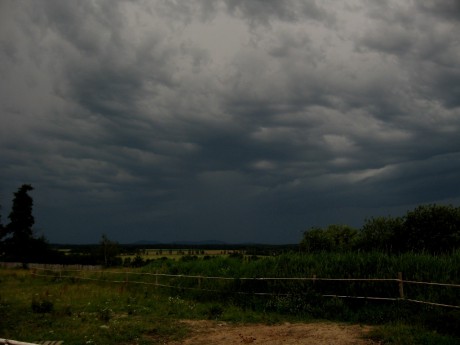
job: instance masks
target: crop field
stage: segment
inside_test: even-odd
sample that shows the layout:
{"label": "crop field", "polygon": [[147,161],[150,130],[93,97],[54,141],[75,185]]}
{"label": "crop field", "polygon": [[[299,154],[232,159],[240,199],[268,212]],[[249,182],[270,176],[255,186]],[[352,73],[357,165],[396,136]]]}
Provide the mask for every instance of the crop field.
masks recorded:
{"label": "crop field", "polygon": [[208,257],[225,256],[241,252],[239,251],[231,250],[215,249],[179,249],[175,248],[167,249],[152,249],[148,248],[146,249],[140,248],[136,254],[132,253],[126,253],[120,255],[122,259],[129,258],[133,259],[138,255],[144,260],[149,260],[163,258],[178,260],[185,256],[195,256],[199,258]]}
{"label": "crop field", "polygon": [[[376,343],[389,344],[460,344],[458,326],[460,319],[460,309],[406,302],[400,299],[400,282],[396,279],[401,271],[407,281],[419,281],[441,284],[437,285],[404,284],[404,298],[458,306],[460,302],[459,288],[454,287],[460,283],[460,252],[442,256],[415,254],[392,256],[379,253],[358,254],[354,253],[329,254],[285,254],[275,257],[256,258],[238,257],[222,253],[195,255],[171,253],[180,257],[173,260],[148,252],[147,256],[156,257],[142,268],[113,268],[94,271],[59,268],[0,269],[0,338],[13,339],[30,342],[60,340],[66,344],[178,344],[193,332],[192,325],[201,320],[207,320],[236,324],[253,324],[276,325],[291,323],[310,323],[322,320],[372,326],[372,330],[367,336]],[[322,296],[331,294],[349,296],[377,296],[394,298],[394,300],[345,299]],[[389,279],[384,281],[344,281],[358,278],[374,279],[379,278]],[[315,276],[317,280],[298,280]],[[198,320],[195,323],[182,320]]]}

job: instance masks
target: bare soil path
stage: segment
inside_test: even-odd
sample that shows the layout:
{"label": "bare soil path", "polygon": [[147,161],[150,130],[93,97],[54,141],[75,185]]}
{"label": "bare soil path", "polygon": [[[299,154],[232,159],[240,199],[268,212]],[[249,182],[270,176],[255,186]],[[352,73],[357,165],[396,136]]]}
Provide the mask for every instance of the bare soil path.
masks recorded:
{"label": "bare soil path", "polygon": [[192,331],[189,337],[179,342],[172,342],[167,344],[172,345],[222,345],[251,344],[255,345],[259,344],[270,345],[302,345],[307,344],[324,345],[328,344],[339,345],[375,345],[380,343],[363,338],[370,331],[371,327],[367,326],[353,325],[323,322],[319,323],[287,323],[276,325],[249,324],[242,325],[211,321],[201,320],[199,321],[182,321],[189,326]]}

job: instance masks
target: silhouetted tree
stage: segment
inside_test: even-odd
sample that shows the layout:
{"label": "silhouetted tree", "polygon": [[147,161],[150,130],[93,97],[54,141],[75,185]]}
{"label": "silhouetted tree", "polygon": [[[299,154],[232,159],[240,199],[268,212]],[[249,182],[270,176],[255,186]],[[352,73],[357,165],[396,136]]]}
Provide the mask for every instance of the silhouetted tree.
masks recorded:
{"label": "silhouetted tree", "polygon": [[3,229],[2,234],[2,240],[4,255],[7,259],[18,259],[24,262],[27,261],[32,249],[31,245],[32,245],[33,234],[32,227],[35,221],[32,213],[33,201],[28,192],[32,191],[33,187],[27,184],[23,184],[14,195],[12,210],[8,217],[10,221]]}
{"label": "silhouetted tree", "polygon": [[9,216],[10,222],[7,227],[8,232],[12,233],[12,237],[18,241],[25,241],[33,237],[33,232],[32,227],[35,222],[35,220],[32,214],[33,200],[28,193],[33,190],[32,186],[28,184],[23,184],[19,189],[14,195],[12,210]]}
{"label": "silhouetted tree", "polygon": [[4,259],[9,260],[20,261],[24,263],[32,261],[41,261],[47,258],[50,253],[48,244],[43,236],[39,238],[35,238],[33,232],[33,227],[35,220],[32,214],[33,200],[28,193],[34,189],[30,184],[23,184],[14,195],[12,205],[12,209],[8,217],[10,221],[7,225],[3,227],[0,236],[2,247],[2,255]]}

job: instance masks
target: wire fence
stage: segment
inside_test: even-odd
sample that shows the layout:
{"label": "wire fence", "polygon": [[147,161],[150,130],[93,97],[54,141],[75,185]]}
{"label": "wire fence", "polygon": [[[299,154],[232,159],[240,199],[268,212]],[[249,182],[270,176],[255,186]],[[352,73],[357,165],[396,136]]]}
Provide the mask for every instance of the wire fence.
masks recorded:
{"label": "wire fence", "polygon": [[[230,293],[240,295],[271,296],[287,296],[297,293],[301,293],[306,283],[323,297],[350,299],[394,301],[405,301],[415,303],[456,309],[460,309],[459,305],[437,301],[429,301],[411,297],[406,291],[413,286],[425,286],[431,289],[436,288],[446,288],[456,291],[447,295],[458,304],[460,284],[416,281],[403,279],[403,275],[400,271],[397,278],[339,278],[305,277],[230,277],[174,274],[105,270],[95,267],[88,269],[82,269],[78,267],[67,268],[62,266],[56,266],[48,267],[39,265],[31,267],[31,274],[35,277],[40,277],[99,282],[119,284],[139,284],[153,287],[216,293]],[[387,284],[376,291],[385,291],[384,296],[369,296],[367,288],[358,288],[355,283]],[[337,284],[332,287],[339,291],[332,291],[324,286],[317,286],[322,283],[340,283],[348,284],[348,288],[337,288]],[[366,296],[355,294],[365,292]]]}

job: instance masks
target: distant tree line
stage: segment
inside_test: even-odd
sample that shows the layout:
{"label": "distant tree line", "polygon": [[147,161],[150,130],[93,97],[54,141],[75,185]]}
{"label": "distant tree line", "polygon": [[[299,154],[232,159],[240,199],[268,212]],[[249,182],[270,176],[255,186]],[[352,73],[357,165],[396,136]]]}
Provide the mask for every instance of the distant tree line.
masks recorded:
{"label": "distant tree line", "polygon": [[425,252],[434,254],[447,253],[460,248],[460,207],[455,207],[451,205],[442,205],[431,204],[418,206],[401,217],[374,217],[366,220],[361,229],[357,229],[346,225],[330,225],[325,228],[314,227],[304,232],[300,245],[301,249],[308,252],[327,251],[380,251],[389,253],[418,252]]}

